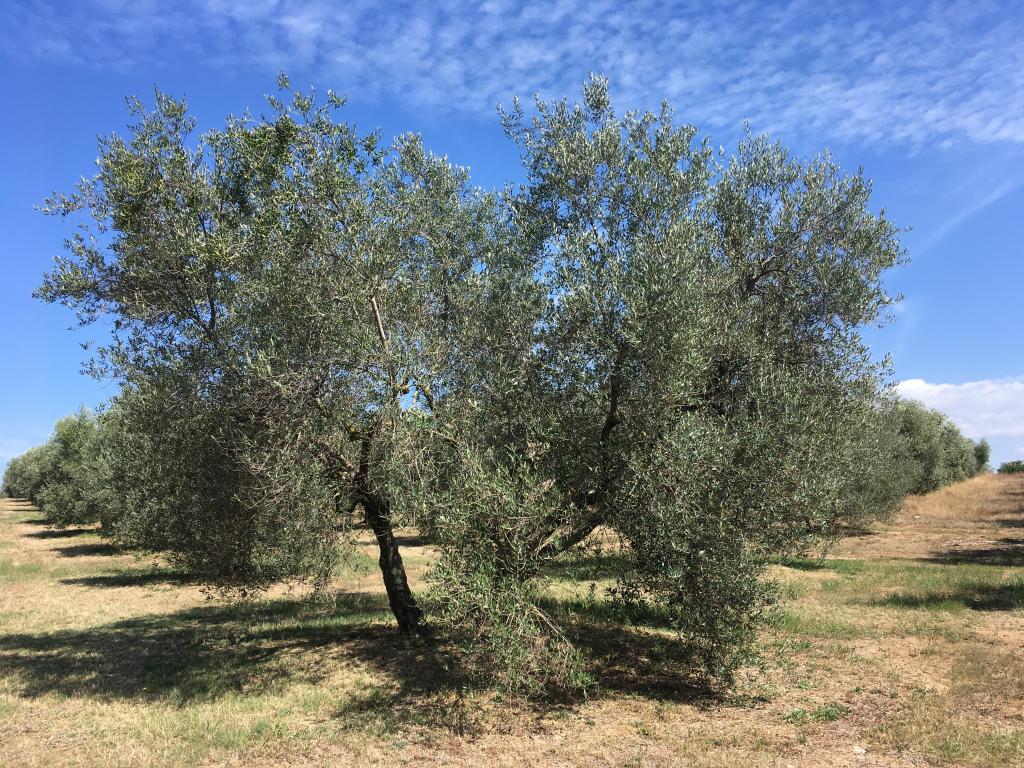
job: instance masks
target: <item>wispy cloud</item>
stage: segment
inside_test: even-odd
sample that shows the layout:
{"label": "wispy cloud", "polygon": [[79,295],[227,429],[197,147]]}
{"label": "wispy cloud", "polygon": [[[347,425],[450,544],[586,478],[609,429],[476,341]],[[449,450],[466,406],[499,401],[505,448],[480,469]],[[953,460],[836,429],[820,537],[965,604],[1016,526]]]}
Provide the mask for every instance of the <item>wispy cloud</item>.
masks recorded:
{"label": "wispy cloud", "polygon": [[453,0],[430,3],[305,0],[186,0],[174,5],[147,0],[91,0],[59,7],[43,0],[7,4],[0,14],[0,45],[8,58],[60,61],[118,69],[186,61],[221,67],[310,72],[337,89],[439,109],[486,113],[515,93],[574,94],[589,70],[607,72],[622,101],[646,107],[667,96],[688,118],[711,129],[732,127],[749,117],[755,128],[789,135],[808,132],[831,139],[914,146],[972,142],[1024,143],[1024,12],[1011,3],[962,0],[880,4],[867,0],[838,4],[802,0],[774,3],[722,0],[698,3],[663,0],[557,0],[540,4],[493,0],[474,5]]}
{"label": "wispy cloud", "polygon": [[920,256],[925,254],[962,224],[987,209],[1018,189],[1024,182],[1018,178],[1013,178],[998,184],[987,192],[982,193],[940,224],[931,229],[925,239],[916,246],[915,255]]}
{"label": "wispy cloud", "polygon": [[977,381],[960,384],[931,383],[921,379],[910,379],[899,384],[896,389],[902,396],[920,401],[947,414],[968,436],[977,439],[984,437],[1024,437],[1024,376],[1006,379]]}

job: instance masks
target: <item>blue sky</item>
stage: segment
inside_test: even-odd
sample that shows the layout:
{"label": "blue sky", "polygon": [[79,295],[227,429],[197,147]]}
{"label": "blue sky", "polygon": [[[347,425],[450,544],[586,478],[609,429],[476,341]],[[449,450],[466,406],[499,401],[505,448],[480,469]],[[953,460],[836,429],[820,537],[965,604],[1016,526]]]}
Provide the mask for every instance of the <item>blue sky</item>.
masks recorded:
{"label": "blue sky", "polygon": [[347,118],[366,130],[422,133],[429,148],[471,168],[476,183],[489,187],[517,177],[517,155],[498,127],[494,106],[519,95],[574,96],[590,70],[607,74],[619,109],[657,106],[663,98],[717,144],[733,145],[746,118],[755,132],[769,132],[803,156],[828,147],[846,168],[863,167],[875,183],[875,200],[898,224],[913,228],[904,238],[912,262],[889,276],[888,285],[906,297],[890,326],[865,333],[877,355],[891,352],[902,391],[948,412],[971,437],[989,436],[996,461],[1024,457],[1024,244],[1024,4],[1017,2],[651,2],[563,0],[541,4],[510,2],[369,3],[316,0],[179,0],[84,0],[72,3],[0,0],[0,61],[7,89],[0,129],[3,166],[0,195],[0,463],[46,438],[55,420],[83,404],[93,406],[112,395],[112,386],[80,375],[87,333],[67,330],[74,318],[64,309],[35,302],[30,295],[70,231],[32,209],[53,189],[65,190],[93,169],[97,135],[124,129],[124,96],[150,94],[154,85],[188,100],[204,127],[219,126],[228,112],[259,111],[280,70],[288,70],[295,85],[334,89],[348,96]]}

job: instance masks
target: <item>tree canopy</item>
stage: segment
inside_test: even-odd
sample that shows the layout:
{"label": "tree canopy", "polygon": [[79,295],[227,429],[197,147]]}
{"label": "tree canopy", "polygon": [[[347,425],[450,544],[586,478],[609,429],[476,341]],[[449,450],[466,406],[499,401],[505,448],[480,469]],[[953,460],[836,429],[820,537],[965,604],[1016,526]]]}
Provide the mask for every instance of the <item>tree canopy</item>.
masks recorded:
{"label": "tree canopy", "polygon": [[[326,590],[358,524],[373,530],[392,611],[402,632],[422,632],[424,611],[408,586],[394,527],[416,525],[436,546],[429,603],[432,615],[486,677],[527,693],[587,685],[586,658],[573,642],[572,626],[546,607],[545,575],[551,561],[589,538],[616,569],[609,597],[621,610],[657,613],[689,668],[726,682],[747,656],[775,594],[764,568],[779,555],[806,552],[847,525],[888,514],[904,496],[971,474],[988,459],[950,424],[886,394],[887,366],[874,362],[859,334],[892,304],[881,275],[903,259],[896,226],[871,206],[871,184],[859,173],[846,175],[827,154],[803,161],[764,137],[748,135],[728,157],[664,107],[658,112],[614,112],[605,79],[588,80],[580,103],[538,100],[528,113],[518,102],[500,118],[521,154],[526,183],[491,193],[472,188],[468,174],[406,134],[388,146],[337,118],[343,100],[290,91],[286,77],[267,117],[238,116],[199,136],[184,103],[157,92],[153,110],[134,100],[129,135],[102,139],[97,176],[47,203],[51,214],[90,218],[38,291],[42,299],[72,306],[84,324],[106,317],[113,333],[95,357],[94,372],[122,384],[96,437],[106,530],[126,543],[167,554],[217,583],[250,590],[284,577],[303,577]],[[18,460],[7,488],[41,498],[26,461]],[[66,450],[62,437],[44,451]]]}

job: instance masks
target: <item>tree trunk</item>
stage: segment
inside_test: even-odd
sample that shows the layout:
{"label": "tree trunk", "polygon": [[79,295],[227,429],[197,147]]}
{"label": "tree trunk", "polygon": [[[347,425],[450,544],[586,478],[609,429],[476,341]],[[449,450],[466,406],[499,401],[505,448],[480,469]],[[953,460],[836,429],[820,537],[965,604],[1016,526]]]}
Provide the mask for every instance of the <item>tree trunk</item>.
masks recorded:
{"label": "tree trunk", "polygon": [[599,526],[606,521],[603,509],[598,508],[585,517],[566,529],[562,529],[551,533],[535,551],[538,556],[544,559],[552,558],[566,551],[582,541]]}
{"label": "tree trunk", "polygon": [[422,630],[421,622],[422,614],[409,587],[405,568],[393,530],[390,517],[390,504],[388,499],[375,491],[370,479],[371,446],[375,430],[360,435],[361,447],[359,465],[353,479],[354,498],[363,506],[366,521],[376,537],[379,549],[379,564],[391,609],[397,621],[400,632],[407,634],[420,634]]}
{"label": "tree trunk", "polygon": [[367,521],[376,537],[380,553],[379,562],[391,609],[398,623],[399,630],[406,634],[419,634],[422,629],[421,625],[422,611],[418,606],[409,586],[403,561],[391,525],[387,503],[381,499],[368,495],[364,495],[363,504]]}

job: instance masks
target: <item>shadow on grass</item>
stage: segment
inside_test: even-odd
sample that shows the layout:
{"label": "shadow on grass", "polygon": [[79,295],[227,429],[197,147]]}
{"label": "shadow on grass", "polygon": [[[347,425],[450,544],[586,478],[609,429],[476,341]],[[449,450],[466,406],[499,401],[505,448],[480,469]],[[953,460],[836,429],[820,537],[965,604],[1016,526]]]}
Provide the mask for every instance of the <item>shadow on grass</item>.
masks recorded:
{"label": "shadow on grass", "polygon": [[615,578],[619,574],[628,569],[630,556],[625,552],[617,550],[612,552],[582,554],[576,553],[545,561],[541,566],[543,575],[556,579],[566,579],[578,582]]}
{"label": "shadow on grass", "polygon": [[649,604],[625,605],[609,599],[596,599],[592,596],[572,599],[541,599],[537,604],[562,627],[567,636],[588,660],[588,666],[599,687],[598,694],[624,694],[654,700],[690,703],[700,705],[723,700],[723,692],[709,687],[707,680],[693,674],[693,666],[686,647],[675,639],[668,614],[657,606]]}
{"label": "shadow on grass", "polygon": [[27,538],[46,540],[58,539],[89,535],[98,535],[98,529],[90,528],[67,528],[63,529],[50,529],[22,534]]}
{"label": "shadow on grass", "polygon": [[655,700],[706,706],[722,702],[724,695],[722,691],[709,687],[707,680],[693,674],[693,666],[683,647],[669,634],[658,634],[642,629],[629,629],[613,624],[585,624],[574,628],[568,633],[574,643],[590,660],[590,668],[600,688],[599,694],[626,695]]}
{"label": "shadow on grass", "polygon": [[773,564],[797,570],[808,571],[829,571],[844,574],[856,574],[864,571],[865,565],[863,561],[858,560],[830,558],[794,557],[782,557],[774,560]]}
{"label": "shadow on grass", "polygon": [[81,586],[97,588],[142,587],[160,584],[184,585],[201,583],[196,579],[185,572],[161,568],[119,571],[115,573],[59,579],[59,583],[66,585]]}
{"label": "shadow on grass", "polygon": [[996,546],[967,548],[954,547],[933,554],[921,560],[941,564],[965,564],[988,565],[1007,567],[1017,567],[1024,566],[1024,539],[1020,538],[1008,537],[1000,540]]}
{"label": "shadow on grass", "polygon": [[428,641],[402,639],[390,626],[374,623],[386,616],[386,596],[370,593],[340,594],[328,611],[298,600],[204,606],[165,615],[139,617],[87,629],[0,636],[0,674],[18,680],[22,697],[34,697],[54,693],[66,696],[87,696],[102,699],[167,699],[178,702],[216,698],[234,692],[257,691],[263,694],[285,679],[315,682],[330,676],[339,658],[362,662],[399,677],[404,686],[423,686],[423,674],[444,667],[429,658],[434,646]]}
{"label": "shadow on grass", "polygon": [[53,550],[56,554],[62,557],[81,557],[104,556],[111,556],[122,554],[123,550],[115,545],[107,543],[96,543],[92,544],[69,545],[64,547],[58,547]]}
{"label": "shadow on grass", "polygon": [[1018,580],[1007,584],[970,586],[924,593],[896,594],[870,602],[872,606],[932,610],[947,610],[964,608],[981,611],[1003,611],[1024,609],[1024,580]]}
{"label": "shadow on grass", "polygon": [[1001,516],[994,521],[1001,526],[1017,528],[1024,527],[1024,490],[1014,489],[1012,490],[1004,490],[1003,495],[1013,499],[1016,507],[1008,516]]}
{"label": "shadow on grass", "polygon": [[0,500],[6,501],[7,504],[12,508],[18,510],[22,510],[35,509],[31,502],[27,499],[4,497],[0,497]]}
{"label": "shadow on grass", "polygon": [[[20,696],[30,698],[54,694],[110,700],[168,701],[179,704],[251,692],[262,696],[292,682],[320,683],[346,667],[369,674],[374,684],[338,693],[349,694],[336,713],[350,728],[423,722],[460,732],[466,729],[463,692],[472,688],[450,645],[442,638],[408,638],[396,632],[383,593],[357,592],[339,594],[331,605],[322,608],[305,601],[283,600],[206,605],[163,615],[149,615],[84,629],[0,635],[0,678],[7,677]],[[601,687],[597,695],[620,693],[674,701],[711,702],[717,695],[688,675],[685,660],[667,636],[601,621],[601,615],[578,616],[567,628],[571,637],[592,661],[591,667]],[[66,579],[64,583],[111,584],[113,579],[140,579],[143,573]],[[147,574],[153,581],[170,581],[168,572]],[[559,708],[573,702],[549,701],[541,709]]]}

